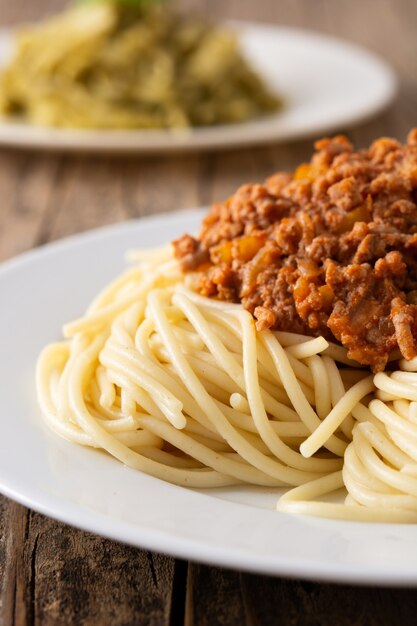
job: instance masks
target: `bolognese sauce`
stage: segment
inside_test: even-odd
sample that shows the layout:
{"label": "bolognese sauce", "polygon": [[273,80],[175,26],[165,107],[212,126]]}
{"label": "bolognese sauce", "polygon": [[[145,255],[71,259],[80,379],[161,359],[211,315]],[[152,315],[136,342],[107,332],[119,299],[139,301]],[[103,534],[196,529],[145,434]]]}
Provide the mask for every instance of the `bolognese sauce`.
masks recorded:
{"label": "bolognese sauce", "polygon": [[417,128],[409,133],[405,146],[390,138],[379,138],[368,149],[356,151],[344,135],[316,142],[315,151],[309,163],[302,164],[293,173],[279,172],[260,184],[244,184],[229,200],[214,205],[204,220],[198,237],[184,235],[174,243],[175,254],[185,272],[190,273],[194,288],[202,295],[240,303],[253,314],[258,330],[269,329],[282,330],[335,339],[347,348],[349,357],[377,371],[383,370],[392,351],[398,348],[405,359],[412,359],[417,352]]}

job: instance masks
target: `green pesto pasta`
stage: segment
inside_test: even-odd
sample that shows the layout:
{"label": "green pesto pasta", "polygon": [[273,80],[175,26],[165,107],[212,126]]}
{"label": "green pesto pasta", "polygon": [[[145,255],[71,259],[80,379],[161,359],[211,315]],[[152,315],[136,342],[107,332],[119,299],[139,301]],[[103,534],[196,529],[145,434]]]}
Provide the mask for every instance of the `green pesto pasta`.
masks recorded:
{"label": "green pesto pasta", "polygon": [[18,34],[15,55],[0,77],[0,115],[13,116],[35,125],[67,128],[138,129],[183,128],[242,122],[277,110],[281,105],[279,98],[272,94],[242,56],[235,35],[224,28],[197,17],[177,14],[165,6],[117,4],[110,2],[95,2],[78,5],[38,25],[23,29]]}

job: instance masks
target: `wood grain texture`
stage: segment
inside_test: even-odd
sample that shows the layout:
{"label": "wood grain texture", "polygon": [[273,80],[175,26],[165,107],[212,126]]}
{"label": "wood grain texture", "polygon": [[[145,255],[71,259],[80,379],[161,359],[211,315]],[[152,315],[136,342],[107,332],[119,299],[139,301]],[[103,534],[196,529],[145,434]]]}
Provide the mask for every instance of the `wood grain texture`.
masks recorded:
{"label": "wood grain texture", "polygon": [[[111,625],[206,626],[288,626],[380,626],[417,624],[417,594],[413,591],[326,585],[250,575],[178,561],[164,556],[135,549],[65,526],[0,497],[0,626]],[[90,228],[140,216],[207,204],[230,195],[243,182],[261,180],[278,169],[290,169],[311,154],[312,141],[299,141],[293,143],[198,154],[125,158],[49,154],[0,149],[0,260],[61,237]],[[366,145],[379,135],[393,135],[403,140],[410,127],[417,124],[417,3],[412,0],[279,0],[182,0],[183,7],[205,11],[217,18],[238,18],[302,27],[340,36],[363,45],[387,58],[400,76],[400,94],[388,111],[347,131],[358,147]],[[10,25],[39,18],[64,6],[66,0],[0,0],[0,25]]]}
{"label": "wood grain texture", "polygon": [[199,565],[190,565],[188,577],[188,590],[185,620],[185,626],[211,626],[215,624],[221,626],[263,626],[267,624],[283,626],[369,626],[411,624],[416,624],[417,595],[414,590],[393,590],[368,587],[358,588],[345,585],[320,585],[305,581],[295,581],[245,574]]}

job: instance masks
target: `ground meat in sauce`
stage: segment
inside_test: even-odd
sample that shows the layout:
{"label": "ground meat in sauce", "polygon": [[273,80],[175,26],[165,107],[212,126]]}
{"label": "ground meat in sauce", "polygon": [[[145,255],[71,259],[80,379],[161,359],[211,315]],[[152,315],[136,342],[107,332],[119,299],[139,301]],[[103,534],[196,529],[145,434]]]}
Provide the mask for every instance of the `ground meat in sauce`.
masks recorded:
{"label": "ground meat in sauce", "polygon": [[351,358],[378,371],[383,370],[392,351],[398,348],[407,360],[417,355],[417,128],[410,132],[406,146],[390,138],[377,139],[368,150],[356,151],[344,135],[318,141],[311,161],[298,167],[294,173],[277,173],[262,184],[246,184],[224,203],[215,204],[204,220],[198,238],[185,235],[174,243],[176,257],[180,260],[184,271],[193,273],[195,288],[203,295],[241,303],[256,317],[258,330],[270,328],[335,338],[347,348]]}

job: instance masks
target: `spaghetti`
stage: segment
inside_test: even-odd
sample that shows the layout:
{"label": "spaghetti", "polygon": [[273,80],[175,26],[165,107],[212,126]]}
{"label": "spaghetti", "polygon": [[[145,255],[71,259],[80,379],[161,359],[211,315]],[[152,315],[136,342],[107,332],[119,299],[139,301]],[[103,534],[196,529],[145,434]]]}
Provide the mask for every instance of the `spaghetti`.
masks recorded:
{"label": "spaghetti", "polygon": [[[323,339],[269,330],[257,331],[252,315],[240,305],[206,298],[188,288],[180,267],[169,249],[136,254],[137,264],[106,288],[93,302],[83,317],[63,327],[65,340],[45,347],[37,364],[37,394],[47,424],[60,435],[73,442],[105,450],[126,465],[181,486],[203,488],[242,484],[292,488],[279,499],[278,510],[351,519],[405,522],[417,522],[417,372],[417,361],[400,362],[401,371],[371,375],[348,359],[346,350]],[[328,501],[328,494],[343,488],[348,492],[344,505]]]}

